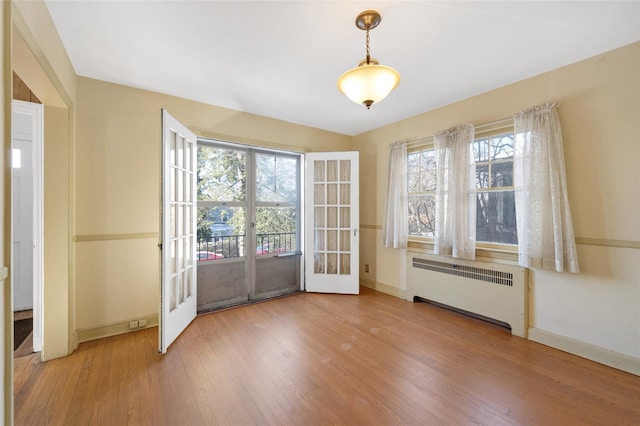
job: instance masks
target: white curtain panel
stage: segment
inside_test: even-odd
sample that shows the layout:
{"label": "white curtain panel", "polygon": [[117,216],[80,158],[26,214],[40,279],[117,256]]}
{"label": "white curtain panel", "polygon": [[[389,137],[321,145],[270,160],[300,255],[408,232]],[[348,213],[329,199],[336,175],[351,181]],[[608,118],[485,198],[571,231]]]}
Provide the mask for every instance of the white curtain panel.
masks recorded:
{"label": "white curtain panel", "polygon": [[514,156],[514,182],[518,239],[519,264],[524,267],[541,268],[547,270],[578,272],[579,268],[568,198],[561,129],[556,104],[544,104],[519,113],[514,116],[515,143]]}
{"label": "white curtain panel", "polygon": [[384,221],[382,227],[383,243],[385,247],[402,248],[406,248],[408,240],[408,211],[407,188],[407,150],[406,143],[402,142],[396,142],[391,145],[390,149],[388,173],[388,186],[387,197],[385,203]]}
{"label": "white curtain panel", "polygon": [[439,255],[450,255],[457,258],[474,260],[475,256],[476,210],[476,172],[474,159],[471,150],[474,137],[474,127],[470,124],[466,124],[436,133],[434,139],[436,162],[436,176],[435,253]]}

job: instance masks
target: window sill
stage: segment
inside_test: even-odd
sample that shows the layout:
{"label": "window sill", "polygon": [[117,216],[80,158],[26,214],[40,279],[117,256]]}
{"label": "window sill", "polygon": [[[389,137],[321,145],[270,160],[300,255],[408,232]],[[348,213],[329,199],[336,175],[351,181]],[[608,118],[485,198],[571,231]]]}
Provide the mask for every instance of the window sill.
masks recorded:
{"label": "window sill", "polygon": [[[480,247],[476,247],[476,260],[490,262],[502,263],[517,264],[518,260],[518,253],[516,248],[500,247],[493,248],[493,247],[482,246]],[[428,252],[433,254],[434,244],[432,241],[419,239],[410,239],[408,243],[408,248],[410,249]]]}

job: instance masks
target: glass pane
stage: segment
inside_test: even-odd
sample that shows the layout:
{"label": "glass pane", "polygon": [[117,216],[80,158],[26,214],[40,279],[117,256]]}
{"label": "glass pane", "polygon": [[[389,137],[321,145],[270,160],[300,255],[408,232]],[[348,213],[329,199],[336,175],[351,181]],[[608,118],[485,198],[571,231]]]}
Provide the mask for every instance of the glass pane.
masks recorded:
{"label": "glass pane", "polygon": [[337,274],[338,272],[338,254],[336,253],[328,253],[327,256],[327,274]]}
{"label": "glass pane", "polygon": [[476,188],[489,188],[489,167],[487,163],[483,165],[476,165]]}
{"label": "glass pane", "polygon": [[350,262],[351,264],[350,254],[341,254],[340,257],[340,274],[343,275],[350,275]]}
{"label": "glass pane", "polygon": [[316,160],[314,162],[314,182],[323,182],[326,180],[325,177],[326,176],[325,171],[325,162]]}
{"label": "glass pane", "polygon": [[509,187],[513,185],[513,162],[509,161],[505,162],[493,163],[491,169],[491,187]]}
{"label": "glass pane", "polygon": [[489,147],[488,140],[485,138],[481,139],[477,139],[472,143],[473,151],[473,157],[476,162],[484,162],[489,160]]}
{"label": "glass pane", "polygon": [[330,205],[334,205],[338,204],[337,195],[337,184],[327,184],[327,204]]}
{"label": "glass pane", "polygon": [[407,156],[407,169],[410,170],[418,170],[419,159],[421,154],[420,152],[416,152],[414,153],[409,153]]}
{"label": "glass pane", "polygon": [[177,137],[176,133],[172,131],[170,137],[170,156],[169,161],[171,165],[175,166],[176,164],[176,137]]}
{"label": "glass pane", "polygon": [[264,202],[295,202],[297,198],[297,158],[285,157],[275,154],[264,154],[258,153],[256,156],[256,200]]}
{"label": "glass pane", "polygon": [[178,304],[180,304],[184,303],[185,297],[185,288],[187,272],[183,272],[180,276],[178,288],[179,292],[178,299]]}
{"label": "glass pane", "polygon": [[427,195],[423,196],[412,196],[408,197],[409,234],[417,236],[433,237],[433,233],[435,229],[435,197],[432,195]]}
{"label": "glass pane", "polygon": [[184,195],[185,199],[183,199],[187,202],[192,202],[191,195],[191,174],[188,172],[184,172]]}
{"label": "glass pane", "polygon": [[315,251],[325,251],[325,231],[323,230],[317,230],[315,231],[314,232],[314,247]]}
{"label": "glass pane", "polygon": [[296,209],[287,207],[258,207],[256,210],[256,254],[270,254],[295,251],[298,249],[297,242],[297,226]]}
{"label": "glass pane", "polygon": [[350,190],[351,192],[351,184],[347,183],[340,185],[340,204],[345,205],[350,205],[351,203],[351,198],[350,200],[351,195]]}
{"label": "glass pane", "polygon": [[176,201],[184,201],[184,186],[183,188],[184,182],[183,171],[179,169],[175,168],[176,178]]}
{"label": "glass pane", "polygon": [[315,228],[324,228],[325,226],[325,208],[323,207],[315,207],[314,210],[315,210],[314,217],[315,222],[314,225]]}
{"label": "glass pane", "polygon": [[411,193],[414,192],[420,192],[420,173],[408,173],[407,176],[407,192]]}
{"label": "glass pane", "polygon": [[349,230],[347,231],[340,231],[340,251],[347,252],[351,251],[350,243],[351,239],[350,234],[351,236],[351,231]]}
{"label": "glass pane", "polygon": [[177,282],[179,278],[179,274],[178,276],[175,276],[170,279],[170,303],[169,310],[172,311],[176,309],[177,305],[176,294],[177,296],[177,287],[178,283]]}
{"label": "glass pane", "polygon": [[168,237],[173,239],[176,235],[176,205],[171,205],[169,208],[169,233]]}
{"label": "glass pane", "polygon": [[350,207],[341,207],[340,210],[340,228],[350,228],[351,224],[350,223],[350,219],[351,211]]}
{"label": "glass pane", "polygon": [[327,244],[327,251],[337,251],[338,249],[338,243],[337,239],[338,235],[338,231],[334,230],[327,230],[326,232]]}
{"label": "glass pane", "polygon": [[323,253],[314,253],[314,273],[325,273],[325,254]]}
{"label": "glass pane", "polygon": [[185,265],[188,269],[192,267],[193,257],[193,244],[192,246],[193,239],[190,237],[186,237],[185,239],[184,237],[185,251]]}
{"label": "glass pane", "polygon": [[177,256],[176,240],[171,240],[170,243],[170,257],[171,257],[169,262],[170,264],[170,272],[171,274],[175,274],[177,270],[176,268]]}
{"label": "glass pane", "polygon": [[193,285],[192,281],[192,277],[191,268],[189,268],[186,272],[185,279],[186,277],[186,286],[185,284],[186,290],[186,296],[187,298],[191,297],[192,293],[192,285]]}
{"label": "glass pane", "polygon": [[193,232],[193,227],[192,208],[190,205],[186,205],[188,206],[185,206],[185,235],[191,235]]}
{"label": "glass pane", "polygon": [[198,200],[215,201],[244,201],[246,188],[246,155],[244,151],[218,148],[207,145],[200,144],[197,148],[197,190]]}
{"label": "glass pane", "polygon": [[326,162],[327,166],[327,179],[325,179],[329,182],[334,182],[338,180],[338,161],[336,160],[329,160]]}
{"label": "glass pane", "polygon": [[191,168],[192,144],[189,140],[185,140],[185,153],[184,166],[186,170],[190,170]]}
{"label": "glass pane", "polygon": [[514,195],[514,191],[494,191],[490,192],[481,192],[477,194],[476,229],[476,241],[489,242],[507,244],[517,244],[517,236]]}
{"label": "glass pane", "polygon": [[184,245],[182,240],[180,239],[179,239],[175,241],[177,249],[176,258],[176,265],[177,271],[175,271],[179,274],[180,273],[184,266]]}
{"label": "glass pane", "polygon": [[340,160],[340,181],[343,182],[350,182],[351,167],[351,163],[350,160]]}
{"label": "glass pane", "polygon": [[435,151],[431,149],[432,150],[423,151],[421,157],[421,173],[420,182],[422,191],[435,191],[436,187],[436,170]]}
{"label": "glass pane", "polygon": [[198,206],[197,211],[197,240],[198,246],[197,251],[198,261],[208,261],[226,258],[245,256],[245,226],[246,220],[245,209],[241,207],[230,207],[226,206],[212,207]]}
{"label": "glass pane", "polygon": [[325,203],[325,185],[323,184],[315,184],[314,187],[314,204],[317,205],[321,205]]}
{"label": "glass pane", "polygon": [[176,192],[177,194],[176,187],[177,183],[176,182],[176,174],[177,172],[175,168],[171,167],[169,171],[169,177],[170,181],[169,184],[170,200],[176,200]]}
{"label": "glass pane", "polygon": [[180,237],[184,234],[183,227],[183,207],[179,205],[178,204],[175,208],[177,213],[176,218],[176,224],[175,235],[176,237]]}
{"label": "glass pane", "polygon": [[337,207],[328,207],[327,210],[327,228],[338,228],[337,211]]}
{"label": "glass pane", "polygon": [[500,135],[492,137],[490,142],[491,154],[491,160],[509,159],[513,157],[513,135],[509,133],[509,134]]}
{"label": "glass pane", "polygon": [[184,137],[178,135],[176,141],[177,142],[176,147],[177,157],[176,166],[179,168],[184,168]]}

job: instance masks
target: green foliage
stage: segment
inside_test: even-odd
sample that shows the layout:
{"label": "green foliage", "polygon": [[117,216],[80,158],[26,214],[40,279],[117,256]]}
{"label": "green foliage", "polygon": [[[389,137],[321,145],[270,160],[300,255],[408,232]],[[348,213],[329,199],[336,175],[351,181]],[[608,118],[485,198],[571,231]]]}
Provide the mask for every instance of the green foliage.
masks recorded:
{"label": "green foliage", "polygon": [[[200,144],[197,150],[197,196],[199,201],[232,202],[246,202],[247,178],[247,154],[243,151]],[[256,153],[256,198],[258,202],[296,203],[298,192],[298,163],[295,158],[273,154]],[[214,235],[211,230],[212,225],[223,223],[232,227],[231,235],[244,235],[246,231],[246,210],[240,207],[200,206],[198,210],[198,241],[211,241]],[[257,207],[256,212],[256,234],[295,233],[297,226],[296,209],[291,207]]]}

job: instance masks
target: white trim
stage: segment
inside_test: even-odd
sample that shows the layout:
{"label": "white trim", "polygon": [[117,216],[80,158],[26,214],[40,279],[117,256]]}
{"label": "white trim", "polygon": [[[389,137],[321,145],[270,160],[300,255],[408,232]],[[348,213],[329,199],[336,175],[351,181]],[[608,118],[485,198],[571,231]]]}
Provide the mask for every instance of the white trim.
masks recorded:
{"label": "white trim", "polygon": [[372,289],[386,294],[392,296],[402,299],[406,299],[406,290],[386,284],[382,283],[372,280],[361,278],[360,281],[360,285],[364,287]]}
{"label": "white trim", "polygon": [[535,342],[597,362],[629,373],[640,376],[640,358],[634,357],[601,347],[533,327],[529,329],[528,339]]}
{"label": "white trim", "polygon": [[34,243],[33,256],[33,347],[34,352],[41,352],[43,344],[44,316],[43,314],[44,300],[44,190],[44,105],[16,100],[12,100],[12,113],[18,113],[33,116],[32,138],[33,148],[33,239]]}

